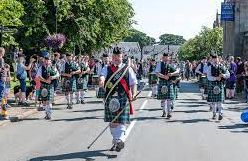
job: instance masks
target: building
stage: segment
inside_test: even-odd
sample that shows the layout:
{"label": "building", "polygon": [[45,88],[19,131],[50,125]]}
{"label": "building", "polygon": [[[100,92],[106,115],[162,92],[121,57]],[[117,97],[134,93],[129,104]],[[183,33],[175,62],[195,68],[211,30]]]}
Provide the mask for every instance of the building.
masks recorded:
{"label": "building", "polygon": [[[244,58],[248,58],[248,0],[225,0],[222,4],[221,22],[221,26],[223,27],[224,34],[223,32],[223,40],[224,44],[223,45],[223,52],[225,56],[229,55],[240,56]],[[228,6],[229,3],[229,8]],[[233,8],[230,7],[232,6]]]}
{"label": "building", "polygon": [[176,58],[177,56],[178,50],[179,52],[180,45],[152,45],[148,46],[145,46],[142,51],[143,60],[147,60],[145,59],[153,57],[156,58],[158,60],[162,57],[163,53],[168,53],[173,56],[172,57],[172,58]]}
{"label": "building", "polygon": [[95,53],[96,57],[100,57],[103,53],[109,53],[111,55],[113,51],[114,47],[116,47],[116,46],[120,48],[124,54],[125,55],[129,57],[134,56],[132,57],[136,58],[140,60],[141,58],[141,50],[138,42],[119,42],[118,44],[114,44],[110,46],[112,47],[103,50],[99,52]]}

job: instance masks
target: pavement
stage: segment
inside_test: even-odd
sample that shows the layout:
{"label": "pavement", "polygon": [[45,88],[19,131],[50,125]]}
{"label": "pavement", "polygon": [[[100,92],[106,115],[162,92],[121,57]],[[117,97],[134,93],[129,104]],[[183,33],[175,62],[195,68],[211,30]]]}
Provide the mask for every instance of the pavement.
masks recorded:
{"label": "pavement", "polygon": [[0,146],[0,150],[1,154],[0,161],[53,161],[64,160],[69,161],[94,160],[105,161],[103,160],[124,161],[152,161],[150,160],[162,161],[247,161],[248,157],[247,151],[248,147],[247,141],[248,126],[240,121],[240,113],[246,108],[247,104],[233,100],[225,102],[224,111],[224,118],[221,122],[210,119],[212,115],[206,102],[201,99],[197,85],[192,82],[182,82],[181,91],[173,113],[173,117],[169,120],[161,117],[162,112],[159,101],[151,98],[151,94],[149,90],[143,91],[134,103],[135,109],[135,113],[132,117],[132,121],[127,127],[125,147],[121,152],[110,152],[111,142],[112,138],[108,129],[91,148],[87,149],[88,146],[95,138],[107,125],[103,120],[104,108],[101,99],[95,98],[95,94],[92,90],[87,93],[86,104],[80,105],[75,105],[72,110],[67,110],[65,104],[65,100],[61,99],[53,109],[53,118],[49,121],[43,119],[45,112],[38,112],[18,122],[10,124],[0,127]]}

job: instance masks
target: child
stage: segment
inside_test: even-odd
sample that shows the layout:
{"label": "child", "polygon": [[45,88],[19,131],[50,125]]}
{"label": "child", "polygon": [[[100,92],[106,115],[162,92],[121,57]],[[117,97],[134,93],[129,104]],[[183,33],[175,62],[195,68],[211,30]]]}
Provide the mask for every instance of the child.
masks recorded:
{"label": "child", "polygon": [[5,86],[4,95],[6,102],[6,104],[9,108],[8,101],[9,95],[11,86],[10,85],[11,78],[10,73],[10,65],[6,64],[4,65],[4,69],[5,75],[4,73],[5,77]]}

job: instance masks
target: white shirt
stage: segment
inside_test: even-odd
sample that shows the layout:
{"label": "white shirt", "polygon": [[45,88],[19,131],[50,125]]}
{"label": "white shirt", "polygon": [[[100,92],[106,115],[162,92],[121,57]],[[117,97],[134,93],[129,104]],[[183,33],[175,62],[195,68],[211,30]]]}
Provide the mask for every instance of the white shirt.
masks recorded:
{"label": "white shirt", "polygon": [[[133,70],[130,66],[128,70],[129,74],[129,86],[132,86],[138,84],[138,83],[135,72]],[[106,72],[108,72],[107,67],[109,66],[104,66],[102,70],[101,71],[100,77],[101,76],[102,76],[106,79],[108,73]],[[124,62],[123,64],[122,62],[119,66],[118,64],[118,68],[121,68],[125,66]]]}

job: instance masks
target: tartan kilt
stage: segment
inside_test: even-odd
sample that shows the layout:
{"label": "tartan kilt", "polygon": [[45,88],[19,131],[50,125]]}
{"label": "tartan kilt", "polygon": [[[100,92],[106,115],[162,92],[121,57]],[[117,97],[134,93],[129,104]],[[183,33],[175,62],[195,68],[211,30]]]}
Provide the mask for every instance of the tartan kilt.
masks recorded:
{"label": "tartan kilt", "polygon": [[[224,102],[225,97],[224,86],[223,82],[219,81],[209,81],[208,92],[208,102]],[[215,86],[218,86],[220,89],[220,93],[218,94],[214,94],[213,90]]]}
{"label": "tartan kilt", "polygon": [[[41,101],[52,101],[54,97],[54,89],[53,84],[49,84],[41,83],[41,86],[39,91],[38,92],[38,100]],[[41,93],[42,93],[42,89],[47,89],[48,94],[47,95],[46,97],[43,97]]]}
{"label": "tartan kilt", "polygon": [[207,95],[208,95],[209,91],[208,91],[210,83],[212,83],[207,79],[206,78],[206,83],[204,87],[204,94]]}
{"label": "tartan kilt", "polygon": [[[110,96],[107,100],[105,104],[105,108],[104,119],[105,122],[111,122],[119,113],[124,107],[125,109],[122,114],[118,117],[114,123],[123,123],[121,124],[129,123],[130,121],[130,116],[129,111],[130,113],[130,108],[131,107],[127,106],[128,102],[128,99],[126,95],[124,94],[122,94],[122,95],[114,97]],[[117,98],[119,100],[121,107],[119,110],[120,111],[115,112],[111,112],[108,107],[111,99],[113,98]]]}
{"label": "tartan kilt", "polygon": [[157,74],[150,74],[149,73],[148,78],[149,85],[152,85],[157,84],[158,78],[156,75]]}
{"label": "tartan kilt", "polygon": [[[162,80],[161,82],[161,79],[158,86],[157,99],[159,100],[163,100],[168,99],[173,100],[174,98],[174,93],[173,84],[170,82],[166,80]],[[161,91],[161,90],[163,86],[167,86],[168,91],[166,92],[168,93],[163,94]]]}
{"label": "tartan kilt", "polygon": [[81,77],[77,79],[77,89],[83,90],[87,90],[88,89],[87,85],[88,87],[88,78],[86,77]]}
{"label": "tartan kilt", "polygon": [[204,88],[205,89],[207,85],[207,77],[204,77],[200,76],[199,81],[199,88]]}
{"label": "tartan kilt", "polygon": [[98,90],[96,92],[96,97],[99,98],[105,98],[105,89],[102,87],[98,88]]}
{"label": "tartan kilt", "polygon": [[[65,92],[76,92],[77,90],[77,81],[75,77],[74,77],[67,79],[68,78],[64,78],[63,82],[62,91]],[[68,85],[65,84],[69,83],[68,84]]]}

